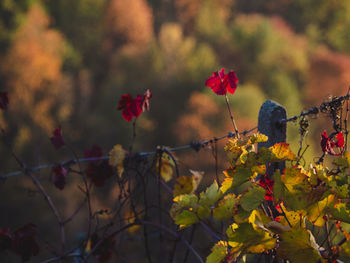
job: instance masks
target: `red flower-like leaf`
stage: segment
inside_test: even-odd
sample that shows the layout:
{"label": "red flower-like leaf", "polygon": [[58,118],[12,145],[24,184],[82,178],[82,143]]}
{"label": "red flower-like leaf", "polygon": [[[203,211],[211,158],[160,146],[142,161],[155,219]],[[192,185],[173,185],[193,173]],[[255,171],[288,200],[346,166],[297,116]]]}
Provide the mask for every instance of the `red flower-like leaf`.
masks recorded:
{"label": "red flower-like leaf", "polygon": [[0,251],[11,249],[12,243],[12,238],[9,227],[4,229],[0,229]]}
{"label": "red flower-like leaf", "polygon": [[341,131],[336,135],[336,139],[335,141],[331,141],[331,140],[327,135],[326,131],[324,131],[321,135],[321,140],[320,144],[323,152],[326,154],[338,156],[340,155],[335,152],[333,148],[337,147],[338,148],[343,148],[344,146],[344,137]]}
{"label": "red flower-like leaf", "polygon": [[50,139],[52,144],[53,144],[56,149],[62,148],[61,147],[65,144],[60,127],[56,128],[53,132],[53,136]]}
{"label": "red flower-like leaf", "polygon": [[230,71],[229,73],[225,74],[225,70],[223,67],[221,70],[217,72],[213,72],[213,76],[210,77],[206,80],[205,85],[209,87],[218,95],[226,95],[227,93],[228,92],[232,94],[236,91],[238,80],[238,79],[234,71]]}
{"label": "red flower-like leaf", "polygon": [[137,118],[144,111],[149,109],[149,101],[152,96],[152,94],[149,89],[142,95],[138,94],[136,98],[134,100],[130,94],[124,94],[121,98],[118,104],[118,110],[122,110],[122,115],[125,120],[130,121],[135,117]]}
{"label": "red flower-like leaf", "polygon": [[66,182],[66,179],[67,171],[62,165],[58,165],[54,167],[53,166],[52,170],[54,174],[53,181],[54,184],[58,189],[63,190],[65,186]]}
{"label": "red flower-like leaf", "polygon": [[22,261],[29,261],[32,256],[36,256],[39,252],[39,247],[37,243],[35,238],[36,232],[36,227],[33,223],[28,223],[28,224],[15,231],[13,235],[12,244],[12,251],[22,257]]}
{"label": "red flower-like leaf", "polygon": [[8,93],[6,92],[0,92],[0,109],[5,110],[7,109],[9,101],[8,97]]}
{"label": "red flower-like leaf", "polygon": [[130,94],[124,94],[121,98],[118,105],[118,110],[122,110],[122,115],[125,120],[130,121],[131,121],[133,117],[137,117],[141,114],[142,110],[142,102],[143,100],[140,94],[134,100]]}
{"label": "red flower-like leaf", "polygon": [[265,200],[272,201],[273,201],[273,193],[272,188],[273,190],[274,181],[269,179],[266,174],[257,182],[257,183],[266,190]]}
{"label": "red flower-like leaf", "polygon": [[[95,251],[93,252],[93,256],[97,259],[99,263],[105,262],[109,260],[112,256],[114,248],[116,241],[114,237],[110,237],[102,241]],[[92,235],[91,240],[91,247],[92,247],[96,246],[98,242],[100,242],[101,239],[96,233]]]}
{"label": "red flower-like leaf", "polygon": [[344,137],[342,133],[343,132],[339,132],[336,136],[336,140],[337,139],[334,145],[337,147],[341,147],[340,148],[344,147]]}
{"label": "red flower-like leaf", "polygon": [[91,178],[92,183],[99,187],[104,186],[105,181],[113,175],[113,167],[109,165],[108,160],[102,160],[97,163],[93,163],[91,162],[86,171],[86,175],[90,180]]}

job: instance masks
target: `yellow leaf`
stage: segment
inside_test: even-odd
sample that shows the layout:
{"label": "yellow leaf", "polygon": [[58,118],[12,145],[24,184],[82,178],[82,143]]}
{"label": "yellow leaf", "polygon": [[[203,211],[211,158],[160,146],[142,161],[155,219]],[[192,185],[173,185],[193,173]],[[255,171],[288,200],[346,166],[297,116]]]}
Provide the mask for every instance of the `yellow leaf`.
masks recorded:
{"label": "yellow leaf", "polygon": [[176,196],[184,194],[189,194],[193,192],[193,181],[192,177],[186,176],[181,176],[176,179],[176,183],[174,187],[174,196]]}
{"label": "yellow leaf", "polygon": [[300,166],[298,167],[294,167],[286,168],[284,172],[281,177],[282,180],[286,187],[291,193],[295,192],[294,186],[300,184],[305,180],[307,180],[309,176],[307,172],[303,169],[304,168]]}
{"label": "yellow leaf", "polygon": [[289,145],[288,143],[280,142],[282,143],[278,143],[270,147],[269,148],[269,149],[273,154],[271,161],[291,160],[296,160],[296,155],[289,149]]}
{"label": "yellow leaf", "polygon": [[249,135],[248,143],[253,144],[262,142],[266,142],[268,139],[269,138],[265,135],[260,133],[255,133],[257,134],[254,134],[250,136]]}
{"label": "yellow leaf", "polygon": [[173,169],[175,166],[175,164],[173,160],[167,153],[163,153],[161,158],[157,160],[157,164],[156,165],[155,170],[157,173],[160,172],[160,174],[163,180],[166,182],[170,181],[172,178],[173,173]]}
{"label": "yellow leaf", "polygon": [[292,227],[296,227],[297,228],[303,226],[304,226],[304,216],[306,215],[306,211],[302,210],[292,211],[291,209],[290,211],[285,207],[283,203],[281,203],[280,206],[284,212],[285,214],[285,216],[281,216],[279,217],[280,221],[280,223],[286,226],[290,225],[288,223],[288,222],[290,223]]}
{"label": "yellow leaf", "polygon": [[220,263],[226,257],[227,253],[227,242],[221,241],[218,242],[218,243],[214,245],[215,246],[211,248],[211,254],[207,257],[206,262],[207,263]]}
{"label": "yellow leaf", "polygon": [[118,175],[121,176],[124,170],[124,166],[123,164],[126,154],[126,152],[119,143],[113,147],[113,148],[109,153],[109,164],[114,167],[116,167],[118,171]]}
{"label": "yellow leaf", "polygon": [[327,207],[331,207],[333,203],[333,201],[335,197],[334,195],[330,195],[313,205],[309,208],[307,210],[307,216],[310,222],[312,222],[314,225],[322,227],[324,225],[325,221],[323,218],[324,214],[325,214],[325,210]]}
{"label": "yellow leaf", "polygon": [[[130,210],[129,209],[126,213],[125,218],[126,219],[128,223],[132,223],[135,222],[136,217],[135,216],[134,212]],[[133,234],[140,229],[140,225],[135,225],[130,227],[126,230],[131,234]]]}

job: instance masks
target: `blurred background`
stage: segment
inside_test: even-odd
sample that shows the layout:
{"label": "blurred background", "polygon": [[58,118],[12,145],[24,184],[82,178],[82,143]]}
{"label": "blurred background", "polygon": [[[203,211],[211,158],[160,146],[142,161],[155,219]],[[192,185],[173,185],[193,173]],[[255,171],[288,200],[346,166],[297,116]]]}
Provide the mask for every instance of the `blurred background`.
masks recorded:
{"label": "blurred background", "polygon": [[[257,117],[261,104],[267,99],[273,99],[286,107],[288,116],[298,114],[303,110],[327,100],[329,95],[346,95],[350,79],[350,1],[308,0],[127,0],[1,0],[0,5],[0,91],[9,91],[9,110],[0,112],[0,125],[6,130],[7,138],[17,153],[30,166],[61,161],[74,157],[67,149],[56,151],[49,140],[54,128],[61,126],[65,140],[80,156],[94,144],[100,145],[106,154],[117,142],[127,149],[132,139],[132,125],[123,119],[117,107],[120,96],[128,92],[134,97],[149,88],[153,94],[150,112],[143,113],[137,120],[137,136],[134,149],[138,151],[151,151],[158,145],[175,146],[223,135],[232,129],[224,98],[216,95],[204,83],[207,78],[222,67],[235,70],[239,80],[237,91],[229,99],[239,130],[243,131],[257,125]],[[0,184],[1,200],[0,228],[8,226],[15,228],[28,221],[34,221],[49,230],[52,215],[30,181],[19,175]],[[210,150],[200,154],[190,152],[178,154],[180,168],[188,173],[188,168],[205,171],[210,181],[215,172],[215,161]],[[320,134],[325,127],[328,132],[332,130],[326,116],[320,116],[321,122],[312,122],[310,133],[306,139],[311,146],[305,156],[320,156]],[[69,214],[79,202],[71,201],[78,195],[76,185],[72,184],[63,193],[49,185],[49,190],[61,205],[63,213]],[[18,169],[6,146],[0,145],[0,172],[4,174]],[[298,125],[288,124],[288,139],[294,150],[298,150]],[[52,174],[47,169],[37,175],[44,181],[50,182]],[[219,153],[218,171],[225,169],[225,156]]]}

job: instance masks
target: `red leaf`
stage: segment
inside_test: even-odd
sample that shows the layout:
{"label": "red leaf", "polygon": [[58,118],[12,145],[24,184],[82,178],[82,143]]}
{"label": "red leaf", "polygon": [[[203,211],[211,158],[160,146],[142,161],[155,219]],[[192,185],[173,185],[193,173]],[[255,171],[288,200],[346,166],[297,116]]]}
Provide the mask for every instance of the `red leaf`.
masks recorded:
{"label": "red leaf", "polygon": [[266,174],[260,179],[259,179],[257,183],[261,186],[266,190],[265,200],[272,201],[273,201],[273,195],[272,188],[273,190],[274,181],[269,179]]}
{"label": "red leaf", "polygon": [[53,132],[53,136],[50,139],[55,148],[57,149],[61,148],[65,144],[60,127],[56,128]]}
{"label": "red leaf", "polygon": [[342,133],[343,132],[339,132],[336,136],[337,141],[335,142],[335,146],[338,147],[344,147],[344,137]]}
{"label": "red leaf", "polygon": [[6,92],[0,92],[0,109],[5,110],[7,109],[9,101],[8,97],[8,93]]}
{"label": "red leaf", "polygon": [[66,182],[66,179],[67,171],[62,165],[58,165],[54,167],[53,166],[52,170],[54,174],[53,182],[56,187],[61,190],[63,190],[65,186]]}
{"label": "red leaf", "polygon": [[[93,253],[93,254],[98,261],[100,263],[108,261],[112,256],[114,248],[116,241],[114,237],[109,237],[101,242],[97,248]],[[96,233],[92,235],[91,241],[91,247],[95,247],[96,246],[98,242],[100,242],[101,239]]]}
{"label": "red leaf", "polygon": [[36,256],[39,252],[39,247],[37,243],[35,238],[36,232],[36,227],[33,223],[28,223],[28,224],[15,231],[13,235],[12,246],[12,251],[22,257],[22,261],[29,261],[31,257],[32,256]]}
{"label": "red leaf", "polygon": [[124,94],[121,98],[118,104],[118,110],[122,110],[122,115],[125,120],[130,121],[135,117],[137,118],[144,111],[149,109],[149,101],[152,96],[152,94],[149,89],[142,95],[138,94],[136,98],[134,100],[130,94]]}
{"label": "red leaf", "polygon": [[210,77],[206,80],[205,85],[209,87],[218,95],[226,95],[227,93],[228,92],[232,94],[234,93],[237,87],[238,79],[234,71],[231,71],[227,74],[225,74],[225,69],[223,68],[218,72],[213,72],[213,76]]}
{"label": "red leaf", "polygon": [[105,181],[113,175],[113,169],[114,168],[109,165],[108,160],[103,160],[97,164],[95,163],[90,163],[86,171],[86,176],[91,179],[92,183],[99,187],[104,186]]}
{"label": "red leaf", "polygon": [[320,142],[322,150],[325,154],[336,155],[336,156],[340,155],[335,152],[333,148],[337,147],[340,148],[344,147],[344,137],[341,131],[336,136],[336,141],[331,141],[327,134],[325,130],[321,135],[321,142]]}
{"label": "red leaf", "polygon": [[11,249],[12,239],[12,238],[9,227],[4,229],[0,229],[0,251],[7,250],[7,249]]}
{"label": "red leaf", "polygon": [[138,94],[136,98],[132,101],[131,106],[131,111],[134,117],[135,115],[136,119],[142,112],[142,108],[143,98],[142,96]]}

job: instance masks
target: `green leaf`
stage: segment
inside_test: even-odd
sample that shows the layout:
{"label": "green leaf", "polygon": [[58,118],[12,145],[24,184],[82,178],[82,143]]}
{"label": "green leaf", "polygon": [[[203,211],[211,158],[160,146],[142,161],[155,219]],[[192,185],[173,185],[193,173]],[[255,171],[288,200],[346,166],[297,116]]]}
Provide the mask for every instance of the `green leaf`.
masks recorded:
{"label": "green leaf", "polygon": [[213,213],[214,218],[218,220],[227,220],[232,218],[235,208],[236,200],[236,196],[233,194],[227,194],[223,199],[219,201],[218,206],[219,207],[214,208]]}
{"label": "green leaf", "polygon": [[173,200],[174,202],[170,210],[170,214],[173,219],[182,211],[185,209],[190,208],[197,207],[198,205],[198,198],[197,196],[193,194],[188,194],[190,195],[182,195],[176,196]]}
{"label": "green leaf", "polygon": [[247,211],[251,211],[257,208],[265,199],[266,190],[260,186],[254,185],[240,198],[239,202],[243,209]]}
{"label": "green leaf", "polygon": [[261,253],[267,250],[275,248],[276,244],[276,238],[271,237],[269,233],[263,230],[259,229],[254,229],[250,223],[246,222],[238,225],[235,223],[228,227],[226,234],[228,238],[228,243],[232,248],[231,252],[235,252],[240,251],[243,253]]}
{"label": "green leaf", "polygon": [[331,215],[334,220],[338,220],[346,223],[350,223],[350,210],[348,210],[345,203],[339,203],[335,205],[334,206],[334,207],[329,209],[329,211]]}
{"label": "green leaf", "polygon": [[248,221],[249,215],[250,217],[251,212],[249,211],[244,210],[241,206],[238,206],[237,212],[236,210],[234,216],[234,221],[238,223],[240,223]]}
{"label": "green leaf", "polygon": [[212,252],[209,255],[206,260],[206,263],[220,263],[227,255],[227,243],[223,241],[219,241],[218,243],[214,245],[211,249]]}
{"label": "green leaf", "polygon": [[345,242],[340,248],[339,259],[343,261],[341,262],[350,262],[350,242]]}
{"label": "green leaf", "polygon": [[175,223],[175,224],[179,225],[180,229],[182,229],[198,222],[199,222],[199,218],[197,216],[194,212],[187,210],[185,210],[180,213],[176,215],[174,219]]}
{"label": "green leaf", "polygon": [[228,174],[231,176],[232,176],[232,182],[231,187],[234,188],[235,188],[250,180],[251,180],[252,175],[255,174],[250,170],[252,169],[242,168],[238,168],[238,169]]}
{"label": "green leaf", "polygon": [[207,188],[205,192],[201,192],[200,197],[199,204],[204,205],[209,207],[213,205],[221,196],[222,194],[218,187],[217,183],[215,181],[211,186]]}
{"label": "green leaf", "polygon": [[333,165],[334,164],[337,166],[344,167],[348,167],[346,168],[350,167],[350,152],[346,152],[345,154],[339,157],[333,161]]}
{"label": "green leaf", "polygon": [[306,260],[311,263],[318,262],[321,258],[311,242],[312,237],[313,238],[307,230],[303,228],[299,228],[295,229],[294,228],[289,231],[280,234],[280,239],[279,246],[277,250],[277,256],[278,260],[290,260],[292,263],[303,262]]}

